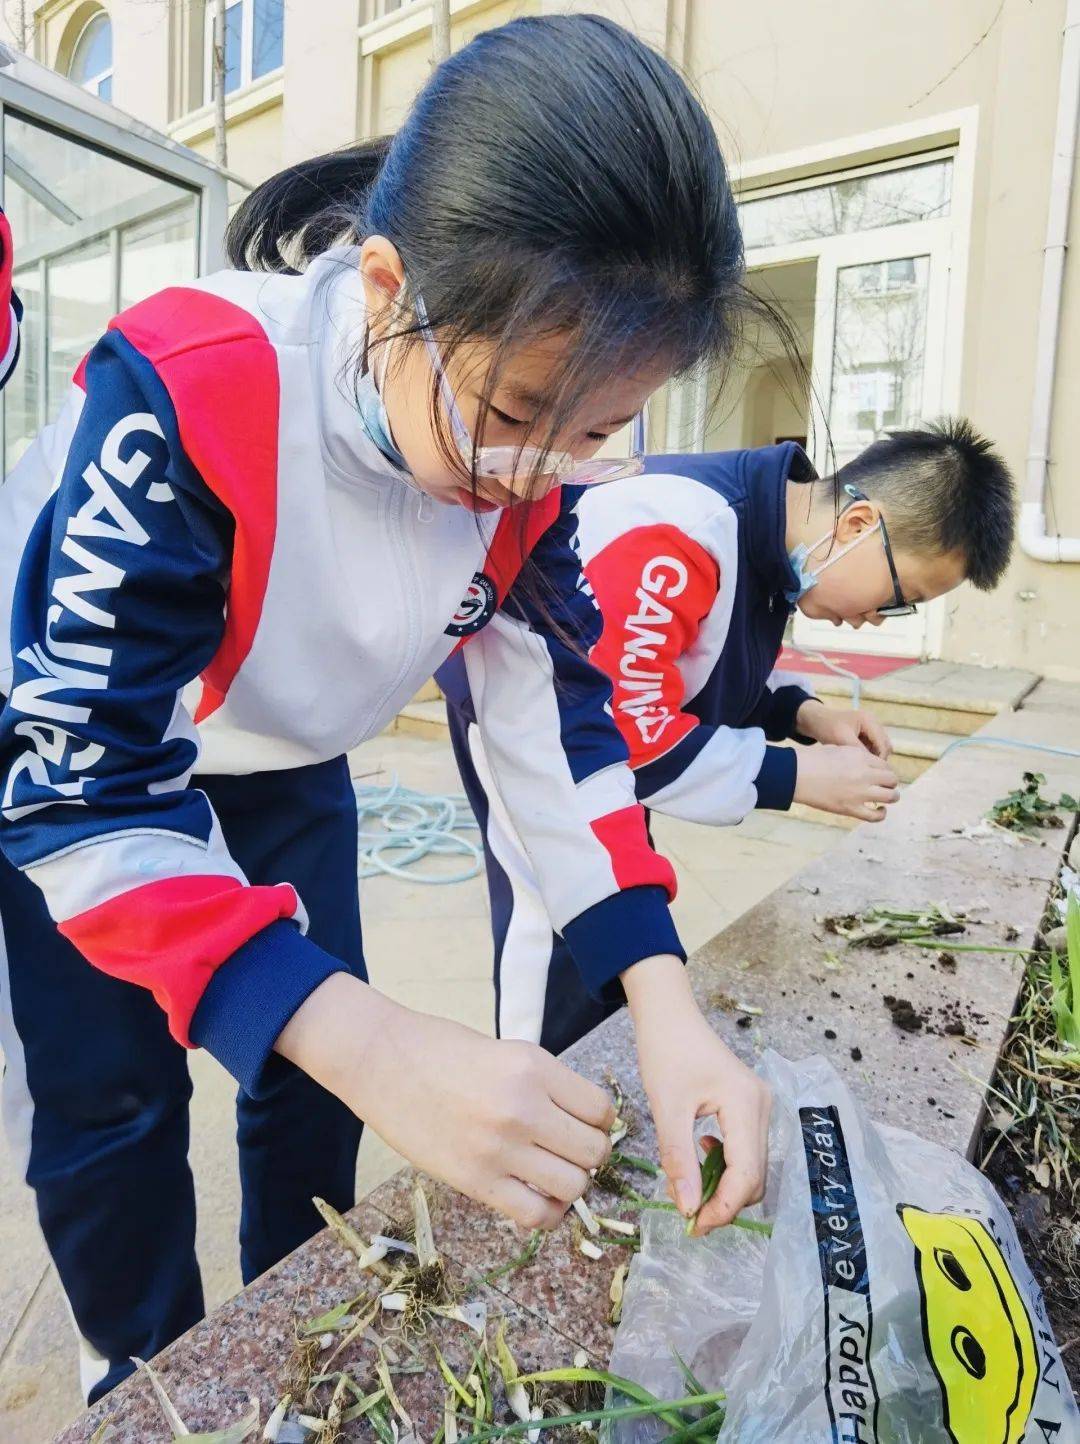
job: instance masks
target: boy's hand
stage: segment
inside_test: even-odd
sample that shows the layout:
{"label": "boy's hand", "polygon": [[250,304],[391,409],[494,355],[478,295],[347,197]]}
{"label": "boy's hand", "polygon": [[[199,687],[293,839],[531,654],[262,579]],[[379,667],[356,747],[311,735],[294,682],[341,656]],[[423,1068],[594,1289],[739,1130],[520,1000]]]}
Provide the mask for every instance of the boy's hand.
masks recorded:
{"label": "boy's hand", "polygon": [[898,779],[888,764],[860,745],[826,745],[797,747],[797,769],[794,800],[820,810],[853,817],[861,821],[883,821],[887,806],[899,799]]}
{"label": "boy's hand", "polygon": [[854,710],[829,707],[816,699],[809,699],[802,704],[796,714],[796,727],[799,733],[821,743],[844,745],[861,744],[881,759],[887,759],[893,750],[891,740],[885,728],[871,712],[864,710]]}
{"label": "boy's hand", "polygon": [[410,1162],[529,1229],[554,1227],[589,1184],[589,1170],[607,1161],[614,1110],[606,1093],[533,1044],[494,1040],[453,1022],[405,1009],[345,972],[332,975],[301,1005],[278,1039],[276,1049],[333,1092]]}
{"label": "boy's hand", "polygon": [[730,1051],[710,1027],[695,1002],[682,964],[673,956],[659,956],[636,964],[621,976],[636,1030],[640,1070],[658,1133],[660,1156],[674,1201],[685,1216],[692,1217],[701,1203],[700,1171],[694,1139],[695,1120],[714,1115],[722,1132],[727,1165],[716,1193],[698,1218],[695,1232],[702,1234],[730,1222],[744,1207],[761,1199],[765,1188],[771,1094],[766,1085]]}

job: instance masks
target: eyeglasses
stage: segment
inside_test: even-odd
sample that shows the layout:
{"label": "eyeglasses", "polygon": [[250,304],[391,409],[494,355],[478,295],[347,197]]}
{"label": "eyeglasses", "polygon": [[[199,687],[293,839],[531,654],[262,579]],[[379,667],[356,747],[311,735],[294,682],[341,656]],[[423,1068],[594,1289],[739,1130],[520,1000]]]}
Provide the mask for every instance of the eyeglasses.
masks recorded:
{"label": "eyeglasses", "polygon": [[[908,602],[904,597],[885,521],[879,513],[877,524],[880,530],[883,549],[888,567],[893,588],[893,602],[875,608],[877,616],[887,619],[915,615],[918,609],[916,603]],[[853,501],[868,500],[865,494],[851,483],[844,485],[844,491]]]}
{"label": "eyeglasses", "polygon": [[879,518],[879,522],[883,547],[893,587],[893,603],[877,608],[877,614],[884,618],[891,618],[915,615],[918,609],[916,603],[906,601],[903,594],[886,525],[883,518]]}
{"label": "eyeglasses", "polygon": [[631,424],[631,455],[622,457],[598,457],[582,460],[567,452],[549,451],[529,446],[476,446],[461,414],[430,325],[422,298],[417,293],[414,303],[420,333],[428,352],[458,452],[467,468],[474,468],[479,479],[506,481],[515,477],[535,475],[548,478],[551,484],[595,485],[639,474],[644,471],[646,411],[643,407]]}

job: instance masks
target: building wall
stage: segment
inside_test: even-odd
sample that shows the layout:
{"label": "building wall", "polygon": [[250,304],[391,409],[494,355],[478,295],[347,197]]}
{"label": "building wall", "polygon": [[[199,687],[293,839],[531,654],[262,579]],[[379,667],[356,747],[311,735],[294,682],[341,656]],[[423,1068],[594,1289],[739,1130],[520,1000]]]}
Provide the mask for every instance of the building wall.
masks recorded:
{"label": "building wall", "polygon": [[[995,23],[999,0],[970,0],[946,6],[935,0],[909,0],[901,7],[878,0],[832,0],[828,6],[808,6],[800,0],[772,0],[764,5],[733,8],[692,0],[686,15],[686,61],[736,165],[970,106],[980,107],[960,397],[962,409],[1000,444],[1019,480],[1025,469],[1051,155],[1053,145],[1064,0],[1006,0]],[[959,661],[995,661],[1080,676],[1075,620],[1080,604],[1080,567],[1037,563],[1019,553],[1002,587],[990,596],[965,588],[950,601],[943,655]],[[1080,382],[1080,278],[1075,264],[1068,270],[1052,444],[1055,523],[1064,534],[1080,535],[1080,480],[1068,462],[1080,446],[1080,413],[1068,401]],[[1080,224],[1080,186],[1073,204],[1073,233]]]}
{"label": "building wall", "polygon": [[[1036,324],[1065,0],[904,0],[831,0],[827,6],[788,0],[738,6],[701,0],[455,0],[453,45],[516,14],[587,9],[631,25],[685,66],[703,96],[735,170],[777,155],[975,106],[978,122],[960,381],[960,407],[998,442],[1020,478],[1027,448]],[[359,7],[348,0],[306,0],[288,11],[283,72],[230,98],[229,167],[254,183],[289,161],[397,125],[430,66],[430,9],[414,3],[358,31]],[[998,661],[1080,678],[1080,650],[1069,628],[1080,607],[1080,567],[1040,564],[1019,555],[1002,587],[989,597],[965,589],[950,601],[942,652],[957,661]],[[176,48],[199,49],[201,0],[106,0],[115,25],[115,102],[208,154],[212,151],[212,117],[194,107],[201,99],[200,55],[177,58]],[[1051,528],[1080,535],[1080,485],[1069,460],[1080,447],[1080,408],[1069,404],[1080,380],[1080,278],[1074,261],[1067,274],[1053,441]],[[55,64],[81,0],[52,0],[38,7],[37,54]],[[1072,223],[1080,227],[1080,185]],[[749,404],[756,415],[765,394]]]}

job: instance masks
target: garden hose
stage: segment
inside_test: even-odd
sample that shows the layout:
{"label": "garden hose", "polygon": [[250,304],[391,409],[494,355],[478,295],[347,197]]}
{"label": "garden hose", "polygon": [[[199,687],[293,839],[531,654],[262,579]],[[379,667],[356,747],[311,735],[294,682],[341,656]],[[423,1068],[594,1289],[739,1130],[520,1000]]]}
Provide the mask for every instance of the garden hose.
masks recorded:
{"label": "garden hose", "polygon": [[[358,840],[359,877],[363,880],[383,873],[404,880],[427,884],[448,884],[466,881],[478,875],[483,865],[482,848],[461,833],[479,827],[463,794],[428,794],[403,786],[395,774],[388,786],[371,786],[354,782],[359,827]],[[460,855],[470,859],[466,865],[455,872],[433,872],[417,868],[417,863],[432,856]]]}

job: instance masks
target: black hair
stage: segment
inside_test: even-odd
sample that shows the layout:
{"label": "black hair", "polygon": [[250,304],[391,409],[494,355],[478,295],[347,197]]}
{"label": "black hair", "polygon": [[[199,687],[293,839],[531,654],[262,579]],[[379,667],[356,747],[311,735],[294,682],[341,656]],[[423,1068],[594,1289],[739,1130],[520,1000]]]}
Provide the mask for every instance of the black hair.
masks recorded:
{"label": "black hair", "polygon": [[[772,311],[744,287],[744,258],[736,206],[715,132],[698,100],[668,61],[625,29],[596,15],[526,17],[482,33],[434,70],[393,139],[370,143],[301,164],[273,177],[248,197],[229,226],[228,253],[235,266],[276,270],[300,269],[334,241],[382,234],[398,248],[407,284],[391,330],[394,337],[416,335],[411,296],[421,294],[444,357],[478,336],[495,343],[480,406],[479,437],[505,356],[524,341],[560,332],[570,340],[527,443],[546,449],[587,394],[610,377],[658,363],[674,375],[702,365],[726,371],[745,315]],[[450,458],[454,458],[433,379],[431,406]]]}
{"label": "black hair", "polygon": [[836,473],[837,491],[849,482],[885,508],[890,539],[895,548],[934,554],[962,553],[966,578],[981,590],[991,590],[999,583],[1009,563],[1015,534],[1016,489],[1009,467],[993,446],[966,418],[945,418],[917,429],[898,430],[873,443]]}
{"label": "black hair", "polygon": [[296,273],[312,258],[354,234],[355,214],[364,203],[385,158],[391,138],[385,135],[306,160],[270,177],[247,196],[229,222],[225,237],[226,256],[234,269]]}

